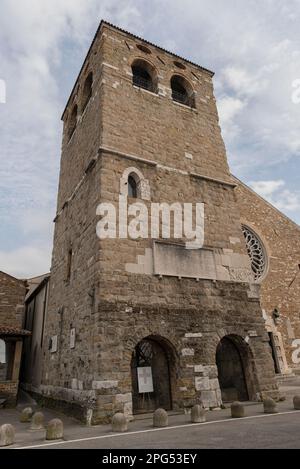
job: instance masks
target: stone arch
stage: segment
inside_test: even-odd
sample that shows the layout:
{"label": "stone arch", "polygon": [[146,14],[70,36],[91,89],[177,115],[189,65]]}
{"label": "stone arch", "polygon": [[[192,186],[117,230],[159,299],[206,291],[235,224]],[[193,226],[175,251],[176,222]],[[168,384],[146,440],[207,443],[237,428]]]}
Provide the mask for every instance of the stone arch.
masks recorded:
{"label": "stone arch", "polygon": [[158,72],[156,68],[150,61],[140,57],[134,59],[131,65],[131,69],[133,78],[133,85],[134,85],[152,92],[157,93],[158,91]]}
{"label": "stone arch", "polygon": [[[157,408],[161,407],[167,410],[172,410],[174,406],[174,395],[176,395],[178,362],[179,358],[175,348],[171,342],[163,336],[155,334],[150,334],[137,342],[131,352],[130,363],[132,386],[133,413],[138,413],[151,412]],[[146,386],[145,391],[140,387],[144,380],[144,385],[150,383],[150,388]],[[139,379],[139,373],[144,373],[144,379],[142,374]]]}
{"label": "stone arch", "polygon": [[184,75],[178,74],[173,74],[170,80],[170,84],[172,92],[172,97],[173,101],[186,105],[190,107],[194,108],[196,107],[195,100],[195,92],[193,86],[190,82]]}
{"label": "stone arch", "polygon": [[85,79],[82,91],[81,104],[81,114],[84,112],[92,96],[93,78],[93,73],[91,70],[87,75]]}
{"label": "stone arch", "polygon": [[242,336],[235,334],[227,334],[220,339],[216,347],[216,361],[218,369],[218,377],[223,400],[227,401],[242,400],[240,401],[252,400],[256,400],[257,378],[253,351],[250,346]]}
{"label": "stone arch", "polygon": [[120,180],[120,194],[127,197],[128,195],[128,181],[129,177],[133,177],[136,183],[137,189],[137,198],[145,200],[150,200],[150,187],[149,182],[143,175],[141,171],[137,168],[133,167],[129,167],[124,171]]}
{"label": "stone arch", "polygon": [[68,119],[68,139],[69,141],[72,137],[75,131],[77,125],[78,115],[78,105],[75,103],[73,106]]}

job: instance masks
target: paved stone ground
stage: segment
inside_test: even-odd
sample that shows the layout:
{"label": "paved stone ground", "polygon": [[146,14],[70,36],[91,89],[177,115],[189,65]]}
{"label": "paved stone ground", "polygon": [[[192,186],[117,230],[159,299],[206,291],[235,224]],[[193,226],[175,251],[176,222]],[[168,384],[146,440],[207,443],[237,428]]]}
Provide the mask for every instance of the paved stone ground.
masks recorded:
{"label": "paved stone ground", "polygon": [[110,426],[85,427],[73,419],[49,410],[43,409],[47,421],[56,417],[63,419],[65,431],[64,440],[54,444],[45,441],[45,431],[38,431],[34,432],[29,430],[30,424],[23,424],[19,422],[20,409],[12,410],[0,410],[0,425],[7,423],[13,424],[16,429],[16,444],[9,448],[38,447],[46,447],[56,449],[85,448],[123,448],[264,448],[300,448],[300,412],[294,412],[292,401],[293,396],[300,393],[300,377],[281,386],[281,392],[286,395],[286,400],[278,404],[280,414],[271,416],[263,414],[263,407],[261,403],[246,403],[246,419],[231,420],[229,408],[217,411],[207,412],[207,424],[191,425],[189,415],[175,414],[169,416],[169,429],[153,429],[151,415],[146,418],[140,418],[130,423],[128,433],[122,435],[112,434]]}

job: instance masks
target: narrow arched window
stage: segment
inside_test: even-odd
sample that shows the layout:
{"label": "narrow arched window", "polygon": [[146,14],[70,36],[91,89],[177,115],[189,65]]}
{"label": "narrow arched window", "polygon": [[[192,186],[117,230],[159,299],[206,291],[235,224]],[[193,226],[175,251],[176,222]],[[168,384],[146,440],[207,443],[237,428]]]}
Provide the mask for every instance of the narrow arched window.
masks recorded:
{"label": "narrow arched window", "polygon": [[133,175],[129,175],[128,180],[128,197],[135,198],[139,197],[138,196],[138,185],[136,179]]}
{"label": "narrow arched window", "polygon": [[138,59],[133,62],[132,67],[133,81],[133,85],[140,87],[149,91],[156,92],[157,90],[157,75],[154,67],[147,62],[140,59]]}
{"label": "narrow arched window", "polygon": [[90,72],[86,79],[84,83],[82,101],[82,112],[84,111],[92,95],[93,75],[93,74],[94,73]]}
{"label": "narrow arched window", "polygon": [[72,110],[69,121],[68,130],[68,136],[69,140],[70,140],[76,128],[77,122],[78,107],[79,106],[75,105]]}
{"label": "narrow arched window", "polygon": [[195,108],[195,101],[194,92],[191,86],[187,80],[183,77],[179,75],[174,75],[171,79],[172,97],[173,101]]}

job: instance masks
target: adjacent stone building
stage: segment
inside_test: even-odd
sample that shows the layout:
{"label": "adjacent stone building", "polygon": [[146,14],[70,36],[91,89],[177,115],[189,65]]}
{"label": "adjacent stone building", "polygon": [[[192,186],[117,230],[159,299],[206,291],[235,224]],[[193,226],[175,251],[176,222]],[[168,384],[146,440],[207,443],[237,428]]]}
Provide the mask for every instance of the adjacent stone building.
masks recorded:
{"label": "adjacent stone building", "polygon": [[300,368],[300,227],[259,196],[243,183],[236,179],[238,186],[236,190],[237,199],[241,214],[241,221],[248,244],[250,254],[252,258],[252,264],[256,274],[256,280],[261,286],[261,303],[269,337],[276,374],[282,377],[299,372]]}
{"label": "adjacent stone building", "polygon": [[[49,405],[61,406],[87,422],[98,423],[107,422],[116,411],[124,411],[128,416],[162,407],[168,410],[189,408],[199,400],[208,408],[220,407],[222,400],[255,400],[267,396],[278,396],[271,350],[260,303],[259,285],[255,281],[241,224],[236,192],[237,181],[230,175],[213,92],[213,73],[103,21],[97,32],[63,114],[64,129],[48,310],[45,321],[42,381],[35,394]],[[152,211],[153,204],[177,204],[174,211],[186,204],[204,204],[204,246],[200,249],[187,249],[187,231],[178,236],[178,223],[171,227],[171,236],[166,236],[167,218],[157,215],[160,228],[141,240],[126,236],[127,222],[121,221],[123,210],[116,217],[117,233],[109,222],[110,231],[108,239],[100,239],[95,230],[106,216],[99,203],[113,204],[116,209],[138,202],[142,210]]]}
{"label": "adjacent stone building", "polygon": [[21,380],[23,388],[27,391],[34,392],[38,391],[42,380],[43,358],[43,348],[45,323],[48,305],[49,286],[50,274],[47,274],[28,280],[29,286],[25,300],[24,329],[31,331],[31,335],[24,340],[22,365],[21,374]]}
{"label": "adjacent stone building", "polygon": [[19,382],[19,373],[20,369],[23,339],[26,336],[31,334],[22,328],[24,305],[24,300],[26,292],[26,283],[22,280],[17,279],[1,271],[0,272],[0,405],[7,407],[11,407],[16,404]]}

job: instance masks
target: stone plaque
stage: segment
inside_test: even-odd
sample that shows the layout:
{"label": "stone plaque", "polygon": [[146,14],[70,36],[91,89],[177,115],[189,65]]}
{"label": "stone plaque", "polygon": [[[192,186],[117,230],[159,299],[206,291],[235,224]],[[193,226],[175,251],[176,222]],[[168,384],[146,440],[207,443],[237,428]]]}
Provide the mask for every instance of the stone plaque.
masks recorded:
{"label": "stone plaque", "polygon": [[213,251],[206,249],[201,249],[191,250],[179,245],[154,242],[154,271],[155,275],[182,277],[182,278],[209,279],[216,280],[216,269],[214,255]]}
{"label": "stone plaque", "polygon": [[138,367],[137,369],[138,383],[139,392],[140,394],[145,393],[150,393],[154,392],[153,383],[152,371],[151,367]]}

